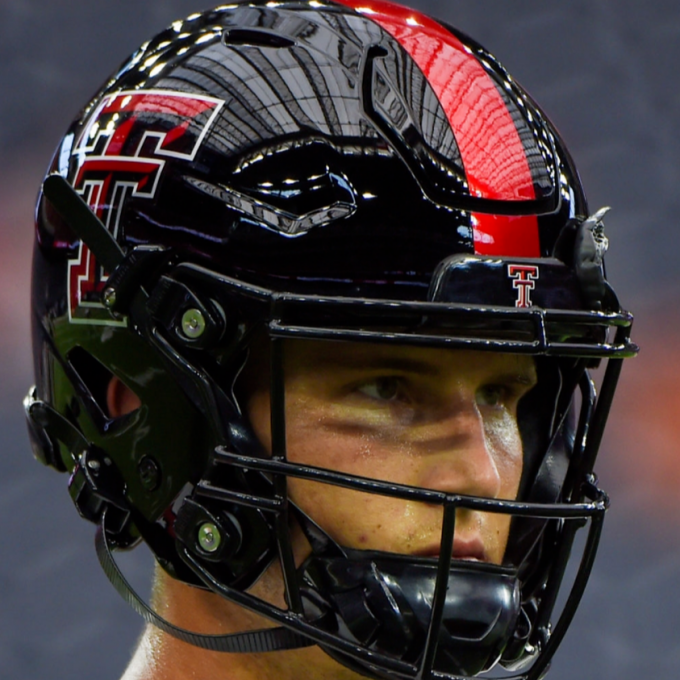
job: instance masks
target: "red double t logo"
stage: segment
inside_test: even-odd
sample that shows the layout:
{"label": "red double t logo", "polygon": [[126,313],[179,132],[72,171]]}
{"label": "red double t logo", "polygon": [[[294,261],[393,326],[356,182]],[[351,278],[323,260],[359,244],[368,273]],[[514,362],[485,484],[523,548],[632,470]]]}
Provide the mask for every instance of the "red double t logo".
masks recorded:
{"label": "red double t logo", "polygon": [[[193,161],[209,129],[224,104],[222,100],[198,94],[159,90],[118,91],[104,98],[91,116],[74,148],[66,150],[70,157],[75,157],[76,167],[72,182],[75,189],[115,237],[119,238],[123,208],[128,197],[153,200],[167,162],[174,160]],[[106,276],[87,246],[81,243],[77,259],[70,262],[68,277],[69,320],[73,323],[117,325],[102,305],[100,298]]]}
{"label": "red double t logo", "polygon": [[513,279],[513,286],[518,292],[518,296],[515,302],[516,308],[527,308],[532,306],[531,293],[535,288],[535,281],[539,279],[539,266],[522,264],[508,264],[508,276]]}

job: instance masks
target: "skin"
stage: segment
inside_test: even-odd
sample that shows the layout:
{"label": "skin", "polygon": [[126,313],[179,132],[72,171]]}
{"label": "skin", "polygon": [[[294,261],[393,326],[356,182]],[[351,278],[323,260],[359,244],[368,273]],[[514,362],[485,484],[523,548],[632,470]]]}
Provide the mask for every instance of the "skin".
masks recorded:
{"label": "skin", "polygon": [[[316,341],[290,341],[285,344],[286,435],[288,457],[291,461],[404,484],[449,492],[505,499],[516,498],[522,471],[522,448],[517,422],[517,402],[537,382],[533,360],[526,356],[445,349]],[[341,545],[353,548],[422,555],[436,555],[441,537],[441,507],[400,500],[290,477],[288,487],[291,499]],[[122,680],[174,680],[212,677],[233,680],[295,680],[306,675],[315,679],[351,680],[360,677],[330,659],[318,647],[256,655],[233,655],[196,649],[148,627]],[[153,604],[165,616],[180,626],[206,633],[227,633],[272,626],[265,620],[211,593],[180,584],[158,569],[154,589]],[[459,509],[456,519],[454,558],[502,563],[509,531],[510,516]],[[265,345],[255,346],[241,380],[243,404],[258,438],[271,451],[269,383]],[[278,606],[284,606],[282,580],[278,565],[271,567],[251,591]],[[110,413],[123,414],[140,405],[136,396],[114,377],[108,389]],[[298,526],[291,527],[295,561],[301,563],[311,550]]]}

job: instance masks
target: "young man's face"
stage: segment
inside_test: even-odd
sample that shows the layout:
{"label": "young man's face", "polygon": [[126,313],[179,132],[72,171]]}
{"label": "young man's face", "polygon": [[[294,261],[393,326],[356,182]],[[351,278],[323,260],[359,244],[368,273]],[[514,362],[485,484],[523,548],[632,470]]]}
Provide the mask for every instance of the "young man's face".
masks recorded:
{"label": "young man's face", "polygon": [[[516,499],[523,466],[523,452],[517,421],[517,406],[521,397],[536,383],[536,371],[532,357],[486,352],[323,341],[288,341],[285,346],[286,426],[289,461],[412,486],[499,499]],[[293,501],[341,545],[351,548],[436,557],[441,539],[442,507],[397,499],[289,477],[289,493]],[[453,558],[482,560],[498,564],[503,560],[510,524],[510,516],[465,510],[458,511]],[[269,382],[258,375],[247,399],[247,411],[258,437],[270,448]],[[299,560],[310,550],[299,535],[295,546]]]}

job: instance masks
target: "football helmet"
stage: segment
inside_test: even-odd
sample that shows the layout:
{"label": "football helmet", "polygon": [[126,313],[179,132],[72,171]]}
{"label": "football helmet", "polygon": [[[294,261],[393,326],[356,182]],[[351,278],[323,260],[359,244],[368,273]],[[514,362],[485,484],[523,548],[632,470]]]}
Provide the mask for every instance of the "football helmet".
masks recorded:
{"label": "football helmet", "polygon": [[[505,677],[540,678],[573,616],[592,566],[607,501],[592,472],[622,361],[638,351],[629,338],[632,318],[620,305],[605,276],[603,211],[590,215],[575,167],[558,133],[525,91],[484,48],[449,25],[383,0],[245,0],[178,20],[126,60],[75,120],[58,146],[38,201],[32,301],[36,384],[24,401],[34,453],[42,462],[69,474],[69,492],[80,514],[98,524],[97,549],[109,579],[147,620],[192,644],[223,651],[265,651],[317,644],[352,670],[374,678],[461,678],[500,668]],[[525,460],[518,499],[502,500],[406,486],[298,464],[286,458],[283,358],[287,341],[299,338],[517,352],[535,357],[539,383],[522,399],[518,416]],[[290,476],[443,508],[439,557],[417,557],[341,546],[288,495]],[[112,559],[113,550],[131,548],[143,539],[169,574],[263,614],[278,627],[228,636],[197,635],[163,620],[132,592]],[[513,516],[505,559],[501,565],[452,559],[456,512],[463,509]],[[249,359],[251,342],[268,335],[271,354],[272,452],[265,452],[240,404],[237,379]],[[286,588],[286,609],[259,599],[248,590],[275,559],[280,562]],[[141,407],[116,419],[106,409],[106,388],[114,376],[139,397]],[[556,607],[572,548],[580,530],[585,537],[571,588]],[[312,549],[302,565],[293,560],[289,527],[299,524]],[[604,363],[598,397],[589,370]]]}

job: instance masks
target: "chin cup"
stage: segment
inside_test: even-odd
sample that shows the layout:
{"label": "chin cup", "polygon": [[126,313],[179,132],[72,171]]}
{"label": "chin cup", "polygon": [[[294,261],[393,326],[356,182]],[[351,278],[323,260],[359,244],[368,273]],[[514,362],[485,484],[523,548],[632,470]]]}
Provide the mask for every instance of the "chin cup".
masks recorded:
{"label": "chin cup", "polygon": [[[436,559],[404,557],[371,552],[345,550],[347,557],[312,557],[302,566],[303,582],[302,595],[306,615],[330,632],[353,638],[361,645],[375,652],[417,665],[421,660],[432,620],[438,564]],[[434,663],[434,670],[446,673],[473,676],[491,667],[497,662],[513,632],[521,612],[519,583],[511,569],[472,562],[453,565],[450,570],[441,623],[437,630],[438,645]],[[328,653],[347,665],[349,660],[342,654],[327,648]],[[376,676],[376,669],[367,668]]]}

